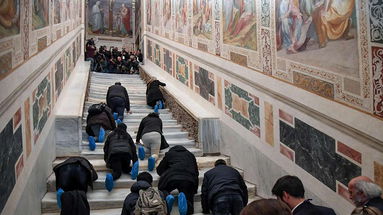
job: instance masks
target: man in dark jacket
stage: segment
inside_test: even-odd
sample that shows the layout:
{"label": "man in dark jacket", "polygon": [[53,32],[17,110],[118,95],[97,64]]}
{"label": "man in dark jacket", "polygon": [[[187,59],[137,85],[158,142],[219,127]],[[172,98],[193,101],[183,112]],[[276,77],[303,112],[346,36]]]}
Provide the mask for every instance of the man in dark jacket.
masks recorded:
{"label": "man in dark jacket", "polygon": [[[168,146],[167,142],[162,133],[162,121],[157,113],[150,113],[145,117],[144,117],[140,123],[136,138],[136,143],[139,144],[141,138],[145,147],[150,150],[151,155],[148,160],[148,170],[151,171],[155,168],[155,162],[158,158],[160,150],[167,148]],[[146,154],[140,150],[139,153],[140,159],[143,160]]]}
{"label": "man in dark jacket", "polygon": [[247,205],[248,200],[248,196],[247,187],[242,177],[238,171],[231,167],[227,166],[225,160],[220,159],[215,162],[215,168],[208,171],[204,174],[204,178],[202,186],[201,200],[203,213],[209,214],[211,209],[213,214],[227,214],[238,215],[241,211],[244,206]]}
{"label": "man in dark jacket", "polygon": [[121,215],[133,215],[134,213],[136,203],[139,197],[139,191],[141,190],[145,190],[153,185],[152,184],[153,179],[151,175],[147,172],[141,172],[137,177],[137,182],[135,183],[131,186],[131,193],[127,195],[127,196],[124,202],[122,211]]}
{"label": "man in dark jacket", "polygon": [[86,132],[89,136],[88,138],[89,142],[89,146],[90,150],[95,150],[96,146],[95,141],[102,142],[104,141],[105,134],[105,130],[112,130],[116,128],[115,122],[112,115],[111,110],[111,109],[104,104],[99,104],[103,107],[101,108],[101,112],[96,114],[88,114],[87,119]]}
{"label": "man in dark jacket", "polygon": [[[197,192],[198,186],[198,179],[199,173],[197,163],[194,155],[190,152],[183,146],[178,145],[171,148],[165,155],[165,156],[158,166],[157,168],[157,172],[160,177],[158,186],[159,190],[160,190],[167,194],[173,190],[178,189],[180,193],[178,197],[178,203],[180,211],[180,214],[193,214],[194,210],[194,196]],[[186,208],[185,201],[184,196],[186,196],[187,207],[187,211],[181,211],[181,209]],[[168,206],[169,212],[171,210]]]}
{"label": "man in dark jacket", "polygon": [[60,212],[60,215],[89,215],[90,213],[90,208],[89,204],[87,200],[87,197],[85,192],[81,190],[75,190],[71,191],[68,191],[63,193],[61,197],[62,204],[62,208]]}
{"label": "man in dark jacket", "polygon": [[147,85],[146,95],[147,105],[148,105],[155,109],[155,112],[157,112],[159,108],[160,109],[164,108],[164,102],[165,100],[161,91],[159,87],[162,86],[166,86],[166,84],[158,80],[152,79]]}
{"label": "man in dark jacket", "polygon": [[[130,173],[132,168],[130,165],[130,160],[135,165],[139,165],[134,163],[138,160],[135,145],[130,135],[126,131],[127,127],[124,123],[120,123],[114,131],[109,134],[106,141],[103,149],[104,151],[104,160],[107,167],[112,169],[112,174],[108,173],[106,177],[105,185],[109,192],[113,189],[113,181],[119,179],[123,171],[125,173]],[[135,168],[136,173],[132,171],[131,175],[134,180],[138,173],[138,168]]]}
{"label": "man in dark jacket", "polygon": [[348,189],[350,194],[350,198],[354,203],[357,207],[366,206],[370,206],[375,207],[382,211],[383,213],[383,200],[381,196],[382,196],[382,189],[369,178],[365,176],[360,176],[353,178],[348,184]]}
{"label": "man in dark jacket", "polygon": [[304,195],[305,190],[303,184],[299,178],[295,176],[286,175],[278,179],[274,185],[272,189],[272,194],[277,196],[277,198],[286,203],[292,211],[292,215],[306,215],[310,214],[321,215],[336,215],[333,209],[321,206],[318,206],[311,203],[310,200],[305,200]]}
{"label": "man in dark jacket", "polygon": [[111,109],[114,114],[115,120],[117,120],[116,114],[118,117],[118,119],[123,120],[124,116],[124,109],[126,108],[127,112],[130,113],[130,102],[129,98],[128,93],[125,87],[121,86],[121,82],[116,82],[115,85],[110,86],[108,89],[106,98],[107,104]]}
{"label": "man in dark jacket", "polygon": [[[97,180],[98,176],[91,163],[86,159],[82,157],[71,157],[59,164],[54,167],[53,170],[55,174],[56,181],[57,199],[58,206],[61,208],[61,196],[67,192],[76,191],[82,191],[80,192],[75,192],[68,195],[68,202],[70,198],[69,197],[80,197],[82,192],[86,193],[89,185],[93,189],[93,181]],[[68,212],[69,207],[64,209]],[[65,206],[64,201],[62,206]],[[75,209],[71,207],[70,210]],[[86,201],[86,194],[85,199]]]}

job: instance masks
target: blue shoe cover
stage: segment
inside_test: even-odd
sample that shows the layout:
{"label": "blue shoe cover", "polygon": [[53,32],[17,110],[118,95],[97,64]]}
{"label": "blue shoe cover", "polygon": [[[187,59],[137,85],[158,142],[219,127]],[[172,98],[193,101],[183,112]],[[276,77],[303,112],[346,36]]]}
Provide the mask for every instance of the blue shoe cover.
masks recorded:
{"label": "blue shoe cover", "polygon": [[116,122],[117,125],[123,122],[122,121],[121,119],[117,119]]}
{"label": "blue shoe cover", "polygon": [[178,196],[178,204],[179,214],[182,215],[186,215],[188,210],[187,202],[185,194],[182,192],[180,192]]}
{"label": "blue shoe cover", "polygon": [[168,211],[168,214],[170,214],[172,209],[173,205],[175,199],[173,195],[168,195],[166,198],[167,207]]}
{"label": "blue shoe cover", "polygon": [[114,112],[113,114],[114,120],[117,120],[118,118],[118,113]]}
{"label": "blue shoe cover", "polygon": [[159,105],[159,109],[164,109],[164,104],[162,100],[160,100]]}
{"label": "blue shoe cover", "polygon": [[98,142],[103,142],[104,140],[105,135],[105,131],[101,126],[99,133]]}
{"label": "blue shoe cover", "polygon": [[159,105],[157,103],[154,107],[154,112],[157,113],[158,113]]}
{"label": "blue shoe cover", "polygon": [[139,163],[137,160],[133,165],[131,172],[131,179],[134,180],[137,178],[139,170]]}
{"label": "blue shoe cover", "polygon": [[144,160],[145,158],[145,150],[143,146],[139,146],[138,149],[138,156],[140,160]]}
{"label": "blue shoe cover", "polygon": [[153,171],[153,170],[155,167],[155,158],[151,156],[150,158],[149,156],[148,163],[148,171]]}
{"label": "blue shoe cover", "polygon": [[59,188],[56,193],[57,204],[60,209],[61,209],[62,206],[61,197],[64,192],[64,190],[60,188]]}
{"label": "blue shoe cover", "polygon": [[94,151],[96,147],[96,145],[95,140],[93,136],[89,136],[88,138],[89,142],[89,149],[92,151]]}
{"label": "blue shoe cover", "polygon": [[106,188],[109,192],[112,191],[113,187],[114,187],[114,183],[112,174],[108,173],[106,176],[105,182],[105,186]]}

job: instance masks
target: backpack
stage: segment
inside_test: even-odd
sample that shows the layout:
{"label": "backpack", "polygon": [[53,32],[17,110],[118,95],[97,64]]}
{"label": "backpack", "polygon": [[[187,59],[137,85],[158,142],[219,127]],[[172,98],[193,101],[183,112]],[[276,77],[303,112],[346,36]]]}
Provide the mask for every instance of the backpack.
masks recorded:
{"label": "backpack", "polygon": [[104,103],[101,103],[97,104],[92,104],[88,109],[89,116],[90,115],[92,116],[97,115],[103,112],[106,106],[106,104]]}
{"label": "backpack", "polygon": [[135,215],[166,215],[167,213],[167,208],[165,200],[162,198],[158,190],[152,187],[150,187],[145,190],[140,190],[139,193],[139,197],[136,203],[136,204],[134,212]]}

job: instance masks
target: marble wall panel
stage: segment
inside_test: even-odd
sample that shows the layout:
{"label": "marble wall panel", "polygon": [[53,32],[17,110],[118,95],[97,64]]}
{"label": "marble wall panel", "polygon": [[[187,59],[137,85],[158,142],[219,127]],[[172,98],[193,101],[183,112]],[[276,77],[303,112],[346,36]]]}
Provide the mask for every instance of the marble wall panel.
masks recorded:
{"label": "marble wall panel", "polygon": [[64,57],[65,61],[64,60],[65,64],[65,70],[64,68],[65,74],[65,80],[67,81],[69,79],[70,75],[73,70],[72,58],[73,58],[72,56],[72,52],[71,48],[73,47],[69,46],[71,47],[68,47],[65,53]]}
{"label": "marble wall panel", "polygon": [[1,56],[0,57],[0,80],[4,78],[10,73],[12,68],[12,64],[9,63],[12,62],[12,54],[13,53],[9,52]]}
{"label": "marble wall panel", "polygon": [[195,91],[205,99],[210,102],[214,105],[215,103],[215,89],[214,74],[196,65],[194,65],[195,89]]}
{"label": "marble wall panel", "polygon": [[223,89],[222,82],[222,78],[217,76],[217,94],[218,108],[221,110],[223,110],[223,94],[222,96]]}
{"label": "marble wall panel", "polygon": [[259,98],[246,91],[239,87],[225,80],[225,113],[236,121],[244,127],[255,134],[256,136],[260,137],[260,117]]}
{"label": "marble wall panel", "polygon": [[16,129],[20,124],[22,116],[21,117],[22,112],[21,114],[21,108],[19,108],[16,112],[13,117],[13,129],[16,130]]}
{"label": "marble wall panel", "polygon": [[23,153],[19,158],[17,162],[16,161],[15,170],[16,180],[18,179],[24,167],[24,158]]}
{"label": "marble wall panel", "polygon": [[152,61],[153,61],[153,52],[152,41],[148,40],[147,41],[147,58]]}
{"label": "marble wall panel", "polygon": [[11,193],[16,182],[16,177],[15,166],[17,161],[22,153],[23,149],[22,132],[22,125],[17,130],[13,130],[13,119],[11,119],[6,125],[3,129],[0,134],[0,182],[1,180],[0,187],[1,194],[0,197],[0,212],[2,211],[6,203],[8,198]]}
{"label": "marble wall panel", "polygon": [[31,124],[30,105],[30,100],[31,99],[27,98],[24,103],[24,113],[25,117],[24,118],[25,136],[25,140],[26,152],[25,150],[26,155],[26,159],[28,158],[32,150],[32,145],[31,140],[32,142]]}
{"label": "marble wall panel", "polygon": [[295,152],[283,144],[280,144],[280,153],[285,156],[292,161],[295,162]]}
{"label": "marble wall panel", "polygon": [[62,58],[59,58],[55,65],[55,86],[54,90],[55,94],[55,100],[57,100],[60,95],[64,85],[64,67]]}
{"label": "marble wall panel", "polygon": [[176,72],[176,77],[179,81],[187,86],[190,86],[190,73],[189,62],[185,59],[184,58],[177,55],[176,58],[175,70]]}
{"label": "marble wall panel", "polygon": [[376,47],[372,47],[372,62],[373,82],[373,104],[374,114],[378,116],[383,117],[383,48]]}
{"label": "marble wall panel", "polygon": [[383,44],[383,18],[382,14],[383,8],[383,0],[372,0],[369,5],[370,23],[370,30],[371,42],[375,42],[378,43]]}
{"label": "marble wall panel", "polygon": [[45,36],[43,37],[38,39],[38,43],[37,47],[38,51],[39,52],[46,48],[47,46],[48,41],[47,36]]}
{"label": "marble wall panel", "polygon": [[334,85],[331,83],[306,75],[296,72],[293,73],[294,84],[299,87],[327,98],[334,99]]}
{"label": "marble wall panel", "polygon": [[52,109],[51,105],[52,101],[51,90],[52,85],[51,84],[51,77],[49,73],[48,76],[44,78],[38,86],[33,92],[33,113],[32,111],[33,119],[33,126],[34,142],[36,143],[41,133],[47,121]]}
{"label": "marble wall panel", "polygon": [[338,153],[340,153],[349,158],[355,161],[360,164],[362,164],[362,154],[358,151],[354,149],[339,141],[337,141],[337,149]]}
{"label": "marble wall panel", "polygon": [[335,192],[336,192],[336,180],[345,185],[354,177],[361,175],[361,167],[348,160],[336,152],[336,140],[332,137],[320,131],[295,117],[295,123],[294,121],[295,128],[281,120],[279,121],[280,131],[280,142],[284,144],[294,151],[295,155],[295,163]]}
{"label": "marble wall panel", "polygon": [[273,106],[271,103],[265,102],[264,101],[265,117],[265,140],[269,145],[274,146],[274,127],[273,110]]}
{"label": "marble wall panel", "polygon": [[164,48],[163,50],[164,54],[164,60],[163,69],[171,75],[173,74],[173,53],[167,49]]}
{"label": "marble wall panel", "polygon": [[247,56],[239,54],[234,52],[230,52],[230,60],[238,64],[243,66],[247,66],[248,65],[247,60]]}
{"label": "marble wall panel", "polygon": [[162,67],[161,54],[161,49],[159,45],[160,44],[155,44],[153,51],[154,51],[154,62],[157,66]]}
{"label": "marble wall panel", "polygon": [[374,181],[381,187],[383,187],[383,164],[375,161],[374,164]]}

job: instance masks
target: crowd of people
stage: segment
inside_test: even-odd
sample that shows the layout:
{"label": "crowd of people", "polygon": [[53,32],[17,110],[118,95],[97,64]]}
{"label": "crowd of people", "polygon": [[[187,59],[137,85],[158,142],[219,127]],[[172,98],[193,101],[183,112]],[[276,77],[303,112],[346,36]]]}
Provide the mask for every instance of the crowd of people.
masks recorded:
{"label": "crowd of people", "polygon": [[101,46],[97,49],[94,41],[92,38],[87,41],[85,49],[86,49],[85,56],[86,60],[91,62],[91,71],[99,72],[112,73],[138,74],[139,64],[143,62],[143,56],[140,49],[134,52],[130,51],[129,53],[124,47],[121,51],[116,47],[112,47]]}
{"label": "crowd of people", "polygon": [[[194,213],[194,198],[199,186],[199,171],[196,156],[183,146],[177,145],[170,148],[160,162],[159,157],[160,151],[169,147],[162,130],[162,121],[158,110],[165,107],[165,99],[161,92],[160,88],[167,85],[155,79],[151,79],[147,85],[146,96],[147,105],[155,110],[142,119],[138,129],[135,143],[127,130],[127,125],[123,123],[125,110],[131,114],[128,91],[119,81],[109,87],[106,98],[107,104],[103,103],[91,105],[88,110],[86,130],[89,136],[89,150],[95,150],[97,142],[104,142],[104,160],[111,173],[106,173],[105,188],[110,192],[114,189],[114,181],[119,179],[122,174],[130,174],[131,178],[136,181],[131,187],[131,191],[127,196],[122,206],[122,215],[145,214],[152,214],[165,215],[171,213],[175,199],[173,190],[178,190],[177,198],[179,215],[188,215]],[[302,182],[297,176],[285,175],[277,180],[270,191],[277,199],[262,199],[254,201],[249,204],[248,189],[242,175],[235,169],[227,165],[226,161],[222,159],[217,159],[213,168],[204,173],[201,189],[201,205],[204,214],[247,215],[336,215],[335,211],[330,208],[313,204],[310,199],[305,198],[305,189]],[[98,177],[91,163],[83,157],[72,157],[55,167],[57,199],[62,215],[71,214],[89,214],[90,210],[86,195],[89,185],[92,189],[93,183]],[[365,176],[361,176],[351,179],[348,186],[350,198],[357,208],[350,215],[382,215],[383,208],[382,189],[369,178]],[[158,188],[152,186],[153,178],[150,172],[155,170],[159,177]],[[139,162],[145,160],[147,157],[148,169],[139,173]]]}

